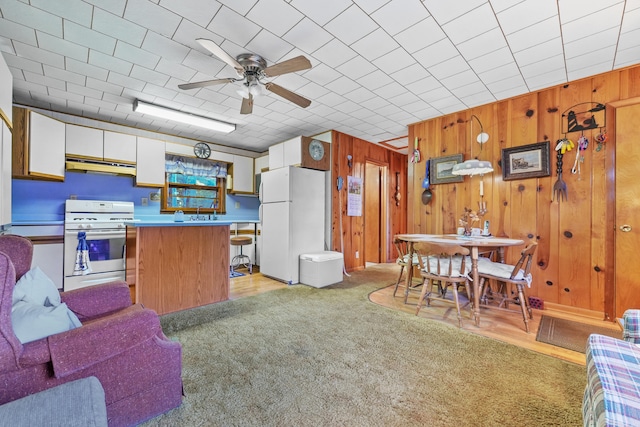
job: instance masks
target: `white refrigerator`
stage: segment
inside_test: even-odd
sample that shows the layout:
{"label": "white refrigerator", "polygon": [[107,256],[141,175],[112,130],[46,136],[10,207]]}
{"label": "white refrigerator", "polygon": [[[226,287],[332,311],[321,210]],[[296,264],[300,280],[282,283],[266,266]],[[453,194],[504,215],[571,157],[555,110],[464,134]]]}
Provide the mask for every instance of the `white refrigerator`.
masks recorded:
{"label": "white refrigerator", "polygon": [[322,252],[324,248],[325,205],[325,172],[297,167],[285,167],[262,173],[260,188],[261,251],[260,256],[260,272],[266,276],[291,284],[299,284],[299,255],[304,254]]}

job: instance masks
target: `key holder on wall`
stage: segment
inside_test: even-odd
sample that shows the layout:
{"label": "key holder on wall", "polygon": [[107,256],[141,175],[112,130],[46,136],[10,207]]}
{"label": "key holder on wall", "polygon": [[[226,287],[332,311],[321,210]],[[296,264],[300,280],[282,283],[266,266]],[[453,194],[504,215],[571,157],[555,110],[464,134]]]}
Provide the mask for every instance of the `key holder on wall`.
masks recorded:
{"label": "key holder on wall", "polygon": [[[605,110],[606,108],[604,104],[593,102],[583,102],[575,105],[567,109],[562,115],[562,133],[566,134],[573,132],[583,132],[587,130],[606,127],[606,117]],[[591,109],[587,107],[591,105]],[[575,107],[581,107],[578,109]]]}

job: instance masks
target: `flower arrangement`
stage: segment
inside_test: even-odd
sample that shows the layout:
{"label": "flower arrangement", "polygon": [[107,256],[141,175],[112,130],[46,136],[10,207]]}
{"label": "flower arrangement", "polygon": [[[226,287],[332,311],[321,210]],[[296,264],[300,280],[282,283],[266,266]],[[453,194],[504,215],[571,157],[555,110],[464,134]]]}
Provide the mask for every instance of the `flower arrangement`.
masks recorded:
{"label": "flower arrangement", "polygon": [[474,226],[480,222],[480,217],[485,213],[481,211],[479,213],[466,207],[465,206],[464,212],[459,221],[459,226],[463,227],[465,236],[471,236],[471,230]]}

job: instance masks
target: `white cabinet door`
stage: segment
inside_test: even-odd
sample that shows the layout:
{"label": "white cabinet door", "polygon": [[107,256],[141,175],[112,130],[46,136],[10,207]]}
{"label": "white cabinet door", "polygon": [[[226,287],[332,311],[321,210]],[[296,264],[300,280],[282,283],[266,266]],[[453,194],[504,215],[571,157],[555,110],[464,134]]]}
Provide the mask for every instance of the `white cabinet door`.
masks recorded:
{"label": "white cabinet door", "polygon": [[11,211],[12,195],[12,175],[12,135],[7,125],[0,119],[2,127],[0,137],[0,226],[12,223]]}
{"label": "white cabinet door", "polygon": [[135,164],[137,156],[137,139],[135,135],[131,135],[109,131],[104,131],[104,148],[103,152],[104,160]]}
{"label": "white cabinet door", "polygon": [[32,266],[39,266],[44,273],[52,280],[58,289],[63,289],[63,253],[64,255],[63,243],[53,243],[51,244],[35,244],[33,247],[33,251]]}
{"label": "white cabinet door", "polygon": [[284,166],[297,166],[301,165],[302,161],[302,149],[301,151],[302,143],[302,137],[299,136],[292,139],[288,140],[284,142]]}
{"label": "white cabinet door", "polygon": [[272,170],[284,167],[284,143],[279,143],[269,147],[269,153],[268,157],[269,165],[269,169]]}
{"label": "white cabinet door", "polygon": [[165,142],[143,137],[137,137],[136,186],[163,187],[165,183]]}
{"label": "white cabinet door", "polygon": [[234,155],[233,158],[233,181],[232,193],[242,193],[253,194],[254,179],[253,158]]}
{"label": "white cabinet door", "polygon": [[261,174],[262,170],[266,168],[268,169],[269,167],[269,155],[265,155],[254,159],[254,171],[256,175]]}
{"label": "white cabinet door", "polygon": [[65,170],[65,123],[37,113],[31,112],[30,117],[29,160],[29,175],[63,181]]}
{"label": "white cabinet door", "polygon": [[70,124],[66,124],[66,154],[73,157],[77,157],[101,160],[103,159],[103,136],[104,132],[102,130],[81,126]]}

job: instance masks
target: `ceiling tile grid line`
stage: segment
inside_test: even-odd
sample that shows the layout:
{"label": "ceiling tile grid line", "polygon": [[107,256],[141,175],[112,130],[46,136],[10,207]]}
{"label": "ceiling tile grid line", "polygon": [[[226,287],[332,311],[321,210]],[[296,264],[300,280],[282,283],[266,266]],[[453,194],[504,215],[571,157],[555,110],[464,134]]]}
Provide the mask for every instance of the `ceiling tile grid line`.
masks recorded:
{"label": "ceiling tile grid line", "polygon": [[[335,128],[373,143],[404,138],[409,124],[640,62],[640,1],[605,0],[463,0],[448,3],[437,0],[332,0],[320,3],[303,0],[131,0],[116,3],[87,0],[0,0],[0,49],[14,77],[14,102],[168,133],[263,153],[270,145],[298,135]],[[312,68],[265,79],[312,101],[306,110],[272,92],[255,98],[252,114],[240,114],[240,81],[181,91],[179,84],[236,76],[234,69],[194,40],[200,37],[209,39],[234,58],[241,53],[258,53],[271,65],[302,55],[311,60]],[[237,124],[237,131],[224,135],[139,115],[131,109],[135,98]]]}

